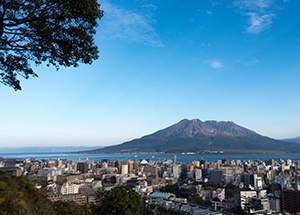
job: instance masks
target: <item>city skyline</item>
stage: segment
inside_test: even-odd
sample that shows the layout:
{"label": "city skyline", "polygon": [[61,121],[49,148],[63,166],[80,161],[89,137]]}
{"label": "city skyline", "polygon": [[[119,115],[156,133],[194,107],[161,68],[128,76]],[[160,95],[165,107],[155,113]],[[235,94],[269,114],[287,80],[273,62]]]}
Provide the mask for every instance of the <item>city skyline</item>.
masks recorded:
{"label": "city skyline", "polygon": [[300,125],[298,109],[300,102],[297,95],[300,90],[299,80],[300,76],[298,63],[300,58],[299,17],[297,9],[300,5],[298,0],[265,0],[199,1],[193,0],[188,3],[181,1],[124,1],[108,0],[100,2],[105,16],[100,20],[95,39],[100,51],[100,58],[91,65],[81,65],[77,68],[62,68],[58,71],[51,67],[41,66],[33,68],[40,77],[28,80],[21,79],[22,91],[16,92],[10,88],[0,85],[1,108],[0,147],[45,146],[104,146],[117,144],[149,134],[174,124],[185,118],[203,120],[230,121],[263,135],[278,139],[300,137]]}

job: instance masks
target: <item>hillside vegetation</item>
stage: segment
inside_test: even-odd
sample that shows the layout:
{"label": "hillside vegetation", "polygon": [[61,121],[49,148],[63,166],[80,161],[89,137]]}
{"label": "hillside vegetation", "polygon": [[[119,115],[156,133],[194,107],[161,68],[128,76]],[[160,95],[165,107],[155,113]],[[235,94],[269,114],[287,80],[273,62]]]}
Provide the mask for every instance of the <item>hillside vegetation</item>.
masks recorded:
{"label": "hillside vegetation", "polygon": [[0,171],[0,215],[5,214],[9,215],[16,214],[22,214],[41,215],[45,214],[49,215],[56,214],[52,205],[51,201],[47,199],[46,195],[41,191],[35,188],[33,184],[24,176],[18,177],[10,175]]}
{"label": "hillside vegetation", "polygon": [[109,191],[99,190],[97,193],[98,204],[93,205],[86,204],[82,206],[78,205],[74,202],[65,202],[59,201],[52,203],[47,197],[43,190],[36,189],[29,179],[24,176],[16,177],[0,171],[0,215],[79,215],[124,214],[136,215],[143,214],[143,204],[141,196],[133,190],[127,190],[124,188],[118,187]]}

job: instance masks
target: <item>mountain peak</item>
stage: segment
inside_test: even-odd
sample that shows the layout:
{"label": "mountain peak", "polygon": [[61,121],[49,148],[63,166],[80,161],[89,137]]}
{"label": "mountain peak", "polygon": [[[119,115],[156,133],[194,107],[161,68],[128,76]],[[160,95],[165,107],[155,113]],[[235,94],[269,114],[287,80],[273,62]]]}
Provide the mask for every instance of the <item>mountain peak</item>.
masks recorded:
{"label": "mountain peak", "polygon": [[197,119],[187,120],[189,119],[185,119],[165,129],[158,132],[161,136],[163,132],[166,137],[175,136],[176,136],[180,134],[182,136],[186,136],[185,135],[190,137],[199,134],[210,136],[215,136],[220,135],[236,137],[237,136],[239,137],[251,135],[257,134],[256,133],[250,130],[237,125],[233,122],[229,121],[228,122],[222,121],[219,122],[214,120],[210,120],[202,122],[201,120]]}
{"label": "mountain peak", "polygon": [[94,152],[108,153],[149,152],[163,152],[167,153],[188,152],[198,152],[210,150],[235,151],[253,151],[257,152],[276,151],[300,151],[300,145],[291,143],[286,144],[285,142],[266,137],[258,134],[248,129],[238,125],[231,121],[221,121],[209,120],[204,122],[198,119],[183,119],[177,123],[151,134],[118,145],[102,148],[104,149],[94,150]]}

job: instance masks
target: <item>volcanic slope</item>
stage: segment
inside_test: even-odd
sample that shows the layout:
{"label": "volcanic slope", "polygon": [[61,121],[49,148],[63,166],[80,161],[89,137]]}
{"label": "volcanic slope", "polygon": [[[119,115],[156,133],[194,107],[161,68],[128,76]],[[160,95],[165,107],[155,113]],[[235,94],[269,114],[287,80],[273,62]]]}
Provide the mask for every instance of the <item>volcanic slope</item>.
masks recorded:
{"label": "volcanic slope", "polygon": [[144,136],[140,138],[125,142],[121,144],[88,151],[85,153],[127,153],[156,152],[171,153],[194,152],[199,152],[218,151],[238,153],[256,153],[287,152],[300,152],[300,145],[295,143],[289,143],[260,135],[246,128],[240,126],[232,122],[205,121],[203,122],[198,119],[187,120],[189,119],[184,119],[173,125],[149,135]]}

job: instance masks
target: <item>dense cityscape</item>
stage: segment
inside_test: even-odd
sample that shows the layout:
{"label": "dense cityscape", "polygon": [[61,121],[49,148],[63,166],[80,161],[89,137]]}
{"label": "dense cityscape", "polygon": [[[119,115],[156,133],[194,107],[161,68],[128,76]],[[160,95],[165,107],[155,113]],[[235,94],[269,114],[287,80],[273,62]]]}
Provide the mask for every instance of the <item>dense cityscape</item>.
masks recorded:
{"label": "dense cityscape", "polygon": [[[0,120],[0,215],[232,215],[300,215],[300,142],[299,129],[300,83],[299,61],[300,43],[299,0],[165,1],[141,0],[0,0],[0,91],[1,103]],[[57,154],[54,149],[62,147]]]}
{"label": "dense cityscape", "polygon": [[33,158],[24,160],[0,158],[0,171],[17,176],[27,176],[37,189],[47,189],[47,198],[53,202],[60,201],[66,202],[73,201],[80,205],[96,203],[98,190],[107,191],[120,186],[136,192],[142,197],[145,207],[151,208],[151,214],[157,214],[160,209],[162,214],[272,214],[294,214],[300,211],[300,185],[298,181],[300,165],[300,161],[293,161],[289,159],[267,160],[238,160],[224,159],[213,162],[209,162],[205,160],[195,160],[186,164],[176,161],[176,154],[173,159],[167,159],[160,161],[153,161],[145,159],[139,160],[111,160],[107,159],[96,162],[87,158],[75,160],[59,159],[40,160]]}

